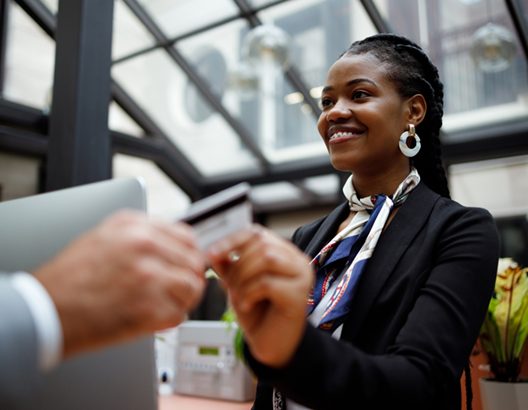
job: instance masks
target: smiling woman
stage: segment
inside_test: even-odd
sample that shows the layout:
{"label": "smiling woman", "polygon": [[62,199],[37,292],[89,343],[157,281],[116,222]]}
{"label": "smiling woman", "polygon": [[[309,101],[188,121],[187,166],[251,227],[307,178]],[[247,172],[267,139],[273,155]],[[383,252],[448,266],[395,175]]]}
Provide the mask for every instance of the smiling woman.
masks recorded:
{"label": "smiling woman", "polygon": [[[426,112],[426,105],[423,96],[418,94],[409,98],[401,97],[395,85],[387,77],[386,68],[380,64],[377,58],[368,54],[346,55],[341,58],[331,67],[321,99],[322,111],[318,123],[319,132],[328,149],[332,165],[338,170],[350,172],[355,171],[355,188],[363,187],[362,196],[383,192],[390,195],[409,172],[409,162],[394,143],[394,138],[406,130],[409,124],[417,124],[421,122]],[[364,173],[370,174],[375,171],[380,177],[377,182],[383,186],[373,185],[370,180],[365,184],[360,181]],[[383,169],[384,176],[380,172],[380,164],[388,165]]]}
{"label": "smiling woman", "polygon": [[[440,156],[439,132],[443,110],[443,89],[437,70],[419,47],[404,37],[382,33],[354,43],[329,70],[321,101],[322,108],[318,128],[335,169],[351,173],[343,188],[346,201],[326,216],[298,229],[293,236],[295,246],[261,227],[238,233],[215,245],[208,253],[214,268],[224,280],[246,340],[246,357],[260,381],[254,409],[317,409],[358,408],[457,409],[461,407],[460,378],[484,317],[493,286],[498,255],[497,234],[490,214],[482,209],[464,207],[451,200]],[[229,263],[229,254],[235,250],[239,256],[237,264]]]}

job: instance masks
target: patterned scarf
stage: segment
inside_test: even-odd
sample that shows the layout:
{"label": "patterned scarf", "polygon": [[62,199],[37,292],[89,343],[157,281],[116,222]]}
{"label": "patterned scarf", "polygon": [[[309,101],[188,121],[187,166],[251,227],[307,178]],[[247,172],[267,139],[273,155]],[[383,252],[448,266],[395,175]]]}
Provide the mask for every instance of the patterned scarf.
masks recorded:
{"label": "patterned scarf", "polygon": [[[308,311],[310,323],[321,329],[333,333],[344,321],[350,311],[350,306],[360,278],[369,259],[372,255],[392,210],[403,203],[411,192],[420,182],[420,177],[416,169],[412,168],[410,173],[401,183],[392,196],[380,195],[359,198],[352,184],[352,175],[348,179],[343,188],[343,192],[349,203],[350,210],[356,212],[350,223],[329,242],[320,251],[313,259],[311,263],[317,271],[315,283],[308,299]],[[273,410],[285,409],[285,399],[281,393],[274,389],[273,396]],[[304,407],[291,403],[292,407],[300,409]]]}
{"label": "patterned scarf", "polygon": [[393,208],[401,205],[420,180],[418,172],[413,167],[411,171],[398,187],[392,197],[384,195],[375,195],[363,198],[359,198],[352,184],[352,175],[348,178],[342,190],[349,202],[350,210],[356,212],[350,223],[320,250],[311,263],[317,271],[315,284],[308,300],[308,308],[310,316],[316,314],[315,325],[324,330],[333,331],[342,324],[350,309],[350,304],[363,271],[374,250]]}

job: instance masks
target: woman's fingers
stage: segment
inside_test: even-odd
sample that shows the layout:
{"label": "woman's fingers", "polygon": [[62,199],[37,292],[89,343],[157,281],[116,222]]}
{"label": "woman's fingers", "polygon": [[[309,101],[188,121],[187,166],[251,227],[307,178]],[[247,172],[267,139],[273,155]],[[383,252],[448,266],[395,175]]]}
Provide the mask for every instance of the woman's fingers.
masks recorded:
{"label": "woman's fingers", "polygon": [[[265,271],[269,274],[276,274],[290,276],[296,275],[296,269],[300,266],[305,267],[309,262],[308,258],[303,254],[290,242],[255,224],[253,228],[236,234],[214,245],[210,251],[210,255],[214,267],[223,278],[229,286],[236,286]],[[233,254],[237,255],[236,260],[232,259]]]}
{"label": "woman's fingers", "polygon": [[246,313],[250,312],[259,304],[264,301],[270,301],[287,316],[298,308],[294,305],[297,303],[303,306],[303,312],[306,305],[307,296],[311,286],[311,282],[310,278],[300,276],[296,278],[262,274],[253,278],[241,284],[241,286],[231,288],[231,301],[235,309],[241,313]]}
{"label": "woman's fingers", "polygon": [[306,321],[305,317],[307,298],[314,276],[308,258],[290,242],[259,226],[253,226],[251,229],[239,232],[213,245],[208,254],[214,268],[220,275],[227,286],[233,308],[236,312],[239,323],[245,332],[248,343],[255,357],[263,363],[274,366],[282,366],[290,359],[300,340]]}
{"label": "woman's fingers", "polygon": [[255,358],[265,364],[275,367],[281,367],[288,363],[300,342],[306,323],[306,298],[310,284],[301,277],[294,279],[290,277],[272,276],[260,276],[251,282],[231,293],[233,306],[240,324],[244,330],[247,342]]}
{"label": "woman's fingers", "polygon": [[247,249],[255,243],[261,241],[260,237],[264,235],[264,229],[258,225],[252,225],[252,228],[241,230],[213,244],[207,251],[207,256],[213,265],[218,265],[221,267],[228,266],[231,264],[239,261],[243,254],[247,252]]}
{"label": "woman's fingers", "polygon": [[251,244],[255,233],[255,225],[252,228],[239,231],[217,242],[210,247],[207,252],[207,257],[212,268],[220,277],[223,281],[227,281],[228,277],[234,276],[230,274],[235,268],[235,264],[240,263],[241,254],[247,246]]}

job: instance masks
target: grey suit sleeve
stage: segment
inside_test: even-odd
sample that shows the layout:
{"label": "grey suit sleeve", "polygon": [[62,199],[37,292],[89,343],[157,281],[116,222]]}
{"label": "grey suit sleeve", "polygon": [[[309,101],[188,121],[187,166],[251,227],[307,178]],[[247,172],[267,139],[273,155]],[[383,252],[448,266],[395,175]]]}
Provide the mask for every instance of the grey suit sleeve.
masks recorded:
{"label": "grey suit sleeve", "polygon": [[27,304],[17,290],[13,288],[6,275],[0,274],[0,409],[8,409],[14,407],[14,403],[28,396],[29,392],[34,388],[39,376],[37,361],[37,336],[34,322]]}

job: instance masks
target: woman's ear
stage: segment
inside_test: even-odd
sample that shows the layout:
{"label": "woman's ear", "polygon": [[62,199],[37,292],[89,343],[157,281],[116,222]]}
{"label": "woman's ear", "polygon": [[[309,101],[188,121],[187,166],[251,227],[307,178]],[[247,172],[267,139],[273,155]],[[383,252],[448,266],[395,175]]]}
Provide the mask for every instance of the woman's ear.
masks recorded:
{"label": "woman's ear", "polygon": [[416,94],[408,99],[407,102],[408,111],[407,114],[407,122],[415,125],[416,126],[422,122],[425,117],[427,110],[427,104],[425,98],[420,94]]}

